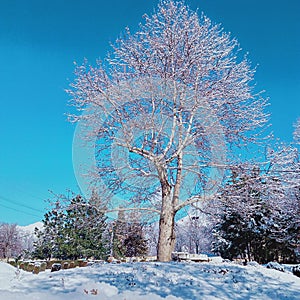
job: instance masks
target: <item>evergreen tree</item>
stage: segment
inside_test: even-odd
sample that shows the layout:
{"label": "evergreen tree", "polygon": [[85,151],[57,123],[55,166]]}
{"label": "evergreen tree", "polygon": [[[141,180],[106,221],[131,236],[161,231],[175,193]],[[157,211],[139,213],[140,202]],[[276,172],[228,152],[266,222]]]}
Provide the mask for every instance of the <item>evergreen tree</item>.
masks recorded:
{"label": "evergreen tree", "polygon": [[111,223],[111,254],[112,256],[118,259],[124,258],[126,250],[124,245],[124,241],[126,237],[127,227],[126,221],[125,218],[125,214],[123,210],[119,210],[117,218],[116,221],[115,221]]}
{"label": "evergreen tree", "polygon": [[68,202],[66,206],[62,206],[59,201],[55,204],[55,208],[45,214],[43,230],[37,230],[36,234],[38,238],[33,255],[39,258],[49,258],[53,257],[63,259],[76,259],[85,257],[104,258],[107,254],[107,242],[104,233],[106,229],[106,218],[102,212],[94,205],[80,196],[76,196]]}
{"label": "evergreen tree", "polygon": [[132,222],[127,224],[127,233],[126,237],[124,241],[125,251],[125,255],[128,257],[139,256],[143,256],[147,254],[148,252],[147,240],[144,238],[143,229],[141,224],[136,222]]}
{"label": "evergreen tree", "polygon": [[123,210],[120,210],[116,221],[112,223],[112,232],[111,230],[112,238],[112,255],[116,258],[120,259],[120,258],[146,255],[148,252],[147,240],[145,239],[143,229],[143,224],[139,220],[138,214],[125,214]]}
{"label": "evergreen tree", "polygon": [[281,183],[270,176],[262,175],[257,169],[250,172],[246,169],[240,169],[238,173],[233,170],[231,180],[223,190],[221,198],[222,206],[222,211],[220,215],[220,219],[214,231],[216,239],[214,243],[214,251],[218,252],[225,258],[232,259],[238,257],[253,259],[261,263],[263,263],[273,260],[286,259],[294,257],[295,241],[295,235],[297,231],[291,224],[291,215],[283,214],[279,206],[273,206],[274,198],[280,203],[280,198],[285,196],[281,188]]}
{"label": "evergreen tree", "polygon": [[62,255],[60,248],[62,233],[63,235],[63,230],[64,216],[62,212],[59,201],[54,203],[54,207],[49,211],[45,213],[43,221],[43,228],[41,229],[35,228],[35,234],[37,238],[34,244],[33,256],[40,259],[49,259],[53,257],[61,257]]}

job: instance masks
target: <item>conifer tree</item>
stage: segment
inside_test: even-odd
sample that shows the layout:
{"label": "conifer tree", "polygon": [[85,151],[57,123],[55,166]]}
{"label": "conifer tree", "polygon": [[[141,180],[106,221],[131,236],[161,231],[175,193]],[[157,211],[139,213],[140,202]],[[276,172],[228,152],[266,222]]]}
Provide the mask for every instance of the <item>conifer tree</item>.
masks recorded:
{"label": "conifer tree", "polygon": [[49,258],[53,257],[63,259],[74,259],[90,257],[98,258],[105,258],[108,250],[108,244],[104,233],[106,229],[106,218],[103,212],[83,198],[79,194],[64,205],[59,201],[56,202],[55,207],[46,213],[43,221],[44,225],[42,230],[37,230],[36,233],[38,239],[35,244],[34,256],[40,258]]}
{"label": "conifer tree", "polygon": [[292,220],[294,214],[284,208],[283,205],[288,206],[286,188],[280,180],[269,174],[264,174],[256,169],[251,171],[248,165],[238,170],[233,170],[231,180],[224,188],[220,201],[222,202],[220,216],[214,231],[216,239],[213,245],[215,251],[220,253],[223,257],[231,259],[239,257],[264,263],[275,260],[291,261],[295,261],[296,236],[299,229]]}

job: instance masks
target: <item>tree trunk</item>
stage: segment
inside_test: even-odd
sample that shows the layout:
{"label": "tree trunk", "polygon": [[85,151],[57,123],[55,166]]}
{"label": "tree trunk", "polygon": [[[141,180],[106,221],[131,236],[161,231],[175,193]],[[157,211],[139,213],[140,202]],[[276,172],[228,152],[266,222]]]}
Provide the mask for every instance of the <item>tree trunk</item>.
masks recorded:
{"label": "tree trunk", "polygon": [[158,261],[165,262],[169,262],[171,259],[171,255],[174,250],[175,246],[175,236],[174,223],[175,213],[171,206],[169,209],[164,209],[161,214],[159,224],[159,231],[158,248],[157,257]]}
{"label": "tree trunk", "polygon": [[249,243],[246,244],[247,250],[247,254],[249,263],[251,260],[251,250],[250,252],[251,246],[250,247]]}
{"label": "tree trunk", "polygon": [[175,248],[175,243],[176,239],[175,234],[175,218],[176,212],[175,207],[178,202],[180,182],[181,178],[177,178],[175,186],[173,190],[171,186],[168,181],[167,171],[164,165],[158,164],[157,167],[161,185],[162,191],[162,202],[160,218],[159,225],[159,233],[158,244],[157,257],[158,261],[165,262],[169,262],[171,259],[171,255]]}

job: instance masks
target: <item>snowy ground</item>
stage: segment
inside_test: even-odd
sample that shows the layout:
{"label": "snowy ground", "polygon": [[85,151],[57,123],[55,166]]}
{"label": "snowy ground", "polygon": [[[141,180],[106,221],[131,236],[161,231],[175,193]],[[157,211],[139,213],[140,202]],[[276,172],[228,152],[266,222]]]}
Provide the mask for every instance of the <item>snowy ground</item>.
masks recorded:
{"label": "snowy ground", "polygon": [[259,300],[292,299],[300,299],[300,279],[287,271],[285,273],[255,265],[242,266],[231,263],[146,263],[120,264],[100,264],[87,267],[59,271],[52,273],[48,270],[37,275],[18,270],[5,263],[0,262],[0,299],[11,300],[36,300],[40,299],[47,300],[60,300],[65,299],[80,300],[89,299],[154,300],[165,299],[169,300],[218,299],[255,299]]}

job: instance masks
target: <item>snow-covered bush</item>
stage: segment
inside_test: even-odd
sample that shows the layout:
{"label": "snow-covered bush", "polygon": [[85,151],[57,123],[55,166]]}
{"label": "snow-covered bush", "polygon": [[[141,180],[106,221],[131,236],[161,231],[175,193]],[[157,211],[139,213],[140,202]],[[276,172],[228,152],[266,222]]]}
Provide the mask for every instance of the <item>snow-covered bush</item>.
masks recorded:
{"label": "snow-covered bush", "polygon": [[61,264],[59,263],[54,263],[51,268],[51,272],[53,272],[61,270]]}
{"label": "snow-covered bush", "polygon": [[296,276],[300,277],[300,265],[296,265],[298,266],[294,266],[292,269],[292,273]]}
{"label": "snow-covered bush", "polygon": [[284,272],[284,267],[278,263],[276,262],[269,262],[266,266],[267,268],[272,269],[279,271]]}

